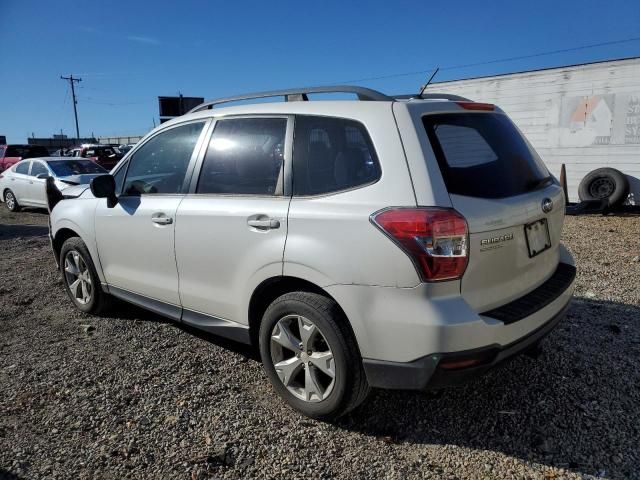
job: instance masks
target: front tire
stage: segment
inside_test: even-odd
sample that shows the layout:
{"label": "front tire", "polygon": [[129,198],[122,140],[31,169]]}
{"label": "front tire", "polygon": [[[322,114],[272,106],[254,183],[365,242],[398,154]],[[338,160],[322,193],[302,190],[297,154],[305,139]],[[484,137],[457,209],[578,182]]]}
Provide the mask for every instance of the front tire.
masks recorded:
{"label": "front tire", "polygon": [[262,320],[259,336],[260,353],[265,370],[276,392],[291,406],[305,415],[315,419],[333,420],[349,412],[365,400],[369,390],[356,341],[341,310],[335,301],[322,295],[306,292],[292,292],[277,298],[267,309]]}
{"label": "front tire", "polygon": [[21,208],[16,198],[14,193],[10,190],[7,190],[4,195],[4,198],[5,204],[8,210],[12,212],[18,212]]}
{"label": "front tire", "polygon": [[110,304],[110,297],[102,290],[100,281],[88,250],[84,242],[78,237],[71,237],[65,241],[61,249],[59,263],[66,291],[75,306],[83,312],[93,314],[102,314]]}

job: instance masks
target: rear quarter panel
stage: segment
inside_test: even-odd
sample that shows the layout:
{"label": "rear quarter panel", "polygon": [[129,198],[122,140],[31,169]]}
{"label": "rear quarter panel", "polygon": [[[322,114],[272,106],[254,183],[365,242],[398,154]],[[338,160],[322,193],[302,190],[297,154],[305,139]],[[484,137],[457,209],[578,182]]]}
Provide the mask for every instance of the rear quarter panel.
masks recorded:
{"label": "rear quarter panel", "polygon": [[[321,286],[340,284],[380,285],[398,287],[415,286],[420,281],[410,259],[388,238],[369,221],[370,216],[377,211],[390,206],[415,206],[416,202],[402,144],[389,102],[377,105],[365,105],[338,116],[355,120],[364,124],[371,138],[381,166],[381,178],[373,184],[337,193],[307,197],[292,197],[288,218],[288,233],[284,255],[283,274],[303,278]],[[362,104],[375,104],[380,102],[358,102]]]}

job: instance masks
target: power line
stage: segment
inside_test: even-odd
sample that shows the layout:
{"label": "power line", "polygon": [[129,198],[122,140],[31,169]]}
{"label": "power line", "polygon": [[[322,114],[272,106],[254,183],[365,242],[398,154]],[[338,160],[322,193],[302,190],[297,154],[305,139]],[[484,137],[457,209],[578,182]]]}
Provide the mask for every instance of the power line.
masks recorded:
{"label": "power line", "polygon": [[[460,69],[519,60],[570,52],[577,51],[604,46],[640,41],[640,37],[629,38],[604,42],[556,50],[518,56],[504,58],[472,63],[449,66],[440,68],[440,71]],[[335,83],[351,83],[401,77],[417,75],[423,75],[432,71],[435,67],[431,67],[426,69],[417,71],[397,73],[349,80],[345,80]]]}
{"label": "power line", "polygon": [[76,134],[76,138],[79,139],[80,137],[79,132],[79,128],[77,110],[77,101],[75,93],[75,83],[79,83],[83,80],[80,78],[74,78],[72,74],[68,77],[61,76],[60,78],[64,80],[68,80],[71,86],[72,95],[73,99],[74,114],[75,118]]}

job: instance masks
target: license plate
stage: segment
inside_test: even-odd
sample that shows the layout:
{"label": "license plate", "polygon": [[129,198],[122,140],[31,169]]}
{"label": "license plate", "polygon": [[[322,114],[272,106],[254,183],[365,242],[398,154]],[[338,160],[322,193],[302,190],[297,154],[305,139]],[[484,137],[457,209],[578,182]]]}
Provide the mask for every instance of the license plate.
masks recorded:
{"label": "license plate", "polygon": [[525,238],[526,238],[529,256],[531,258],[537,255],[551,247],[551,243],[548,226],[547,219],[540,219],[538,221],[525,225]]}

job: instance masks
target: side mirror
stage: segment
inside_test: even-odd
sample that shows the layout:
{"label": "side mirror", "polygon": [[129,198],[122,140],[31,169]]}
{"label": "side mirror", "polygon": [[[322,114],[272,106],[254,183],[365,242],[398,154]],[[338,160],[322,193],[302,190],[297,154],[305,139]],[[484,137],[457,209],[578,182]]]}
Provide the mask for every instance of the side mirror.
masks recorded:
{"label": "side mirror", "polygon": [[116,187],[115,180],[112,175],[107,174],[105,175],[101,175],[92,179],[90,183],[90,189],[93,195],[97,198],[107,198],[107,208],[113,208],[117,203],[117,198],[115,193]]}
{"label": "side mirror", "polygon": [[49,174],[47,173],[41,173],[36,176],[37,179],[47,179],[49,176]]}

